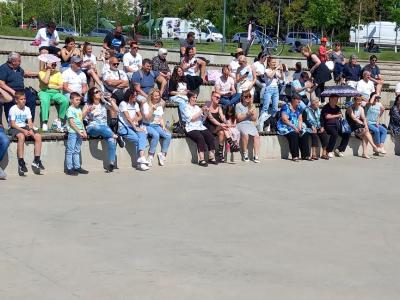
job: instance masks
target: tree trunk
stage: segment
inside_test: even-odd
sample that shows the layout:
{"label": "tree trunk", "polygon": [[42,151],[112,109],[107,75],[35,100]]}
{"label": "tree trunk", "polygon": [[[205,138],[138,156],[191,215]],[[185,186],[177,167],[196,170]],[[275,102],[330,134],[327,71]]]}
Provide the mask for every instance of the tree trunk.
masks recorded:
{"label": "tree trunk", "polygon": [[71,0],[71,7],[73,18],[73,23],[75,33],[77,31],[76,22],[75,10],[74,5],[74,0]]}

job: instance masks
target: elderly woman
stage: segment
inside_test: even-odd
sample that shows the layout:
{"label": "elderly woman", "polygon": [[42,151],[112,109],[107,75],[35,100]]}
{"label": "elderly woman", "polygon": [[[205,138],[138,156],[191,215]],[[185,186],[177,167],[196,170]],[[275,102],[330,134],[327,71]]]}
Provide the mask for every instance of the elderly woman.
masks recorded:
{"label": "elderly woman", "polygon": [[316,86],[315,92],[316,96],[320,98],[322,103],[325,101],[324,97],[321,97],[321,94],[324,90],[325,86],[325,82],[331,80],[331,76],[330,71],[326,65],[321,61],[315,53],[312,53],[311,49],[307,46],[301,48],[301,52],[303,56],[307,59],[307,65],[311,74],[313,81]]}
{"label": "elderly woman", "polygon": [[368,125],[368,128],[372,134],[375,143],[378,148],[380,148],[380,153],[385,154],[384,145],[386,139],[387,133],[387,129],[381,123],[380,119],[385,110],[383,106],[380,101],[381,97],[375,93],[372,93],[369,101],[366,106],[366,117]]}
{"label": "elderly woman", "polygon": [[326,133],[324,129],[321,125],[321,120],[320,122],[321,115],[321,111],[319,107],[319,99],[315,98],[311,100],[310,106],[307,107],[303,113],[303,121],[307,126],[307,130],[311,136],[311,159],[318,160],[318,148],[319,144],[318,139],[320,140],[322,149],[322,153],[321,158],[328,160],[329,158],[327,154],[328,135]]}
{"label": "elderly woman", "polygon": [[370,133],[368,129],[368,124],[365,115],[363,107],[361,106],[362,102],[362,97],[358,96],[359,97],[355,97],[355,100],[352,106],[349,107],[346,112],[346,118],[352,130],[362,141],[362,148],[363,150],[362,157],[367,159],[371,158],[367,154],[367,148],[369,142],[373,148],[374,154],[378,155],[381,153],[381,149],[376,146]]}
{"label": "elderly woman", "polygon": [[284,105],[281,109],[281,113],[280,118],[277,125],[278,130],[278,134],[284,136],[288,139],[290,154],[291,152],[292,161],[297,162],[299,161],[299,148],[300,150],[302,159],[307,160],[311,160],[310,156],[309,139],[309,135],[306,129],[306,125],[303,123],[302,114],[302,110],[300,106],[301,98],[299,95],[294,95],[290,100],[290,102]]}
{"label": "elderly woman", "polygon": [[189,91],[187,95],[190,102],[186,106],[183,112],[183,117],[186,124],[185,129],[188,137],[196,143],[198,152],[199,160],[199,165],[205,167],[209,166],[205,159],[205,152],[208,148],[209,154],[209,163],[214,164],[218,164],[215,157],[215,140],[213,134],[203,125],[209,110],[205,105],[202,110],[196,103],[197,99],[197,95]]}
{"label": "elderly woman", "polygon": [[93,137],[97,137],[101,136],[103,138],[107,141],[108,149],[108,166],[107,171],[111,172],[115,169],[116,151],[116,140],[120,146],[123,147],[124,143],[121,137],[114,133],[108,125],[107,120],[107,110],[113,111],[114,113],[118,113],[118,108],[114,101],[108,101],[103,98],[101,92],[98,88],[94,87],[88,90],[88,101],[83,110],[83,115],[86,119],[88,123],[87,128],[87,132],[89,136]]}
{"label": "elderly woman", "polygon": [[254,96],[254,87],[257,79],[255,70],[250,66],[248,64],[247,59],[244,55],[240,55],[238,59],[239,67],[236,73],[237,91],[240,95],[243,91],[250,91],[252,96],[253,94]]}
{"label": "elderly woman", "polygon": [[219,104],[220,98],[221,100],[221,95],[215,91],[212,91],[211,102],[208,106],[209,111],[206,119],[204,124],[212,133],[218,137],[219,146],[217,152],[217,158],[219,162],[224,162],[224,145],[227,141],[232,152],[239,152],[239,146],[233,142],[227,121],[224,113],[221,106]]}
{"label": "elderly woman", "polygon": [[[342,131],[341,120],[343,117],[340,107],[337,105],[339,96],[335,95],[329,97],[329,102],[322,108],[321,113],[321,125],[329,136],[328,146],[327,147],[328,157],[331,158],[333,157],[333,150],[335,155],[339,157],[344,157],[344,153],[349,142],[350,134]],[[338,148],[334,150],[336,143],[337,139],[340,134],[341,138],[341,142]]]}
{"label": "elderly woman", "polygon": [[259,155],[260,142],[260,138],[256,127],[254,123],[257,119],[257,115],[256,110],[253,104],[253,99],[250,91],[243,91],[241,95],[241,102],[236,105],[235,110],[236,119],[237,123],[237,127],[241,135],[242,146],[243,156],[243,162],[249,162],[248,150],[248,146],[249,136],[253,136],[253,162],[258,163],[260,162]]}
{"label": "elderly woman", "polygon": [[389,113],[390,119],[389,124],[389,128],[393,133],[394,136],[399,136],[400,134],[400,95],[397,95],[393,106],[391,108]]}
{"label": "elderly woman", "polygon": [[40,84],[40,91],[38,95],[40,101],[41,113],[42,131],[48,131],[48,126],[49,112],[51,101],[54,101],[56,105],[59,120],[57,122],[57,130],[62,131],[62,123],[65,123],[65,117],[69,104],[69,99],[62,93],[63,87],[63,81],[61,73],[57,69],[57,62],[43,64],[45,68],[41,70],[38,75]]}
{"label": "elderly woman", "polygon": [[172,136],[166,127],[166,125],[163,117],[164,113],[165,102],[161,98],[161,93],[159,89],[155,88],[150,91],[147,102],[143,103],[142,107],[143,123],[146,127],[148,135],[151,139],[150,146],[147,159],[149,167],[151,167],[157,145],[161,137],[162,138],[161,145],[161,151],[157,155],[158,161],[160,166],[164,166],[168,150],[169,145],[171,141]]}

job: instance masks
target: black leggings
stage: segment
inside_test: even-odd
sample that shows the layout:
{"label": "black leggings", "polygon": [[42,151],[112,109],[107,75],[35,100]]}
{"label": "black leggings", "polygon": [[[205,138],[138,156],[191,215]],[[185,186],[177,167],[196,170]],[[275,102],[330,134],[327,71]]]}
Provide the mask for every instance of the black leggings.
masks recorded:
{"label": "black leggings", "polygon": [[205,130],[193,130],[189,132],[187,132],[187,136],[197,144],[197,146],[198,152],[205,152],[208,147],[209,152],[210,151],[215,150],[215,139],[212,133],[207,129]]}
{"label": "black leggings", "polygon": [[325,131],[323,132],[311,133],[311,146],[313,147],[317,147],[319,146],[318,137],[321,143],[321,147],[324,149],[326,148],[328,144],[328,140],[329,138],[326,132]]}
{"label": "black leggings", "polygon": [[351,135],[346,133],[342,133],[337,126],[333,125],[334,126],[327,126],[325,127],[326,133],[330,136],[327,148],[327,152],[332,152],[334,149],[338,136],[341,136],[341,142],[338,148],[337,149],[341,152],[345,152],[347,146],[349,141],[350,136]]}
{"label": "black leggings", "polygon": [[324,103],[325,101],[325,97],[322,97],[321,95],[325,88],[325,83],[322,83],[318,84],[318,85],[315,90],[315,94],[319,99],[320,97],[321,102]]}
{"label": "black leggings", "polygon": [[293,131],[285,136],[287,137],[289,143],[289,147],[292,158],[298,158],[299,156],[299,147],[300,149],[302,158],[308,158],[310,155],[309,138],[309,134],[307,133],[303,134],[301,137],[299,133]]}

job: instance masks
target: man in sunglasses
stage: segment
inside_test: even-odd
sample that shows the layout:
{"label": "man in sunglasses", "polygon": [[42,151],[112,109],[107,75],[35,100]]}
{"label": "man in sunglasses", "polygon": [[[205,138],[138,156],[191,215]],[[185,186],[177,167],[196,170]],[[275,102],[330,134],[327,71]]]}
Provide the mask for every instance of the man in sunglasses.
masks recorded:
{"label": "man in sunglasses", "polygon": [[75,92],[79,94],[83,97],[85,96],[88,90],[87,78],[84,72],[81,70],[82,60],[79,56],[73,56],[70,60],[70,67],[62,73],[63,83],[63,88],[65,96],[69,99],[70,93]]}
{"label": "man in sunglasses", "polygon": [[105,38],[103,42],[103,48],[107,50],[111,49],[115,51],[115,55],[119,60],[123,57],[125,49],[125,39],[122,34],[122,26],[116,26],[113,32],[108,34]]}
{"label": "man in sunglasses", "polygon": [[136,41],[131,41],[130,44],[130,52],[125,53],[123,57],[123,64],[124,70],[126,73],[129,79],[131,79],[133,73],[141,69],[142,67],[142,57],[138,52],[139,47]]}
{"label": "man in sunglasses", "polygon": [[125,92],[129,86],[129,82],[127,74],[123,71],[118,69],[119,65],[119,61],[116,57],[112,57],[109,59],[110,69],[106,71],[103,75],[103,81],[105,89],[111,93],[112,93],[112,97],[116,100],[117,105],[124,100]]}
{"label": "man in sunglasses", "polygon": [[363,72],[365,71],[369,71],[371,75],[371,76],[370,80],[374,82],[375,88],[377,94],[380,95],[382,87],[383,87],[384,80],[382,78],[379,67],[377,65],[377,56],[375,55],[371,55],[370,58],[370,63],[363,68]]}

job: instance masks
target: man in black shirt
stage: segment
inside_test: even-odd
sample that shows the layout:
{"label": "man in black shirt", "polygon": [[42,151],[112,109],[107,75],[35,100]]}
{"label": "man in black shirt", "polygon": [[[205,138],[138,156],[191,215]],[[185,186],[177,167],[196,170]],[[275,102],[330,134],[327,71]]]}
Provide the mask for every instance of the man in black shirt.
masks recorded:
{"label": "man in black shirt", "polygon": [[105,38],[103,44],[103,48],[108,50],[110,49],[115,51],[116,52],[115,56],[120,59],[122,58],[125,51],[124,46],[125,48],[125,40],[122,34],[122,27],[120,26],[116,26],[115,30],[111,33],[108,34]]}

